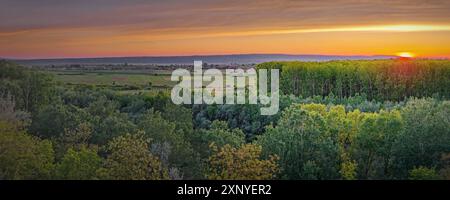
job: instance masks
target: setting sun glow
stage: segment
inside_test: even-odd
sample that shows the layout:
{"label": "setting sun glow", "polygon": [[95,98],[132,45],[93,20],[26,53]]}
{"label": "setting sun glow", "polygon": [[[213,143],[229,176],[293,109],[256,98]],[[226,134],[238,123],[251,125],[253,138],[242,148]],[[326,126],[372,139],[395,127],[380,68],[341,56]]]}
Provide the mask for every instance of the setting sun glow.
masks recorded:
{"label": "setting sun glow", "polygon": [[401,52],[397,53],[397,57],[398,56],[402,58],[411,58],[415,57],[415,54],[414,54],[410,52]]}
{"label": "setting sun glow", "polygon": [[396,56],[400,58],[450,58],[450,2],[443,0],[437,0],[432,3],[412,3],[406,0],[391,1],[356,1],[352,0],[318,1],[304,1],[280,0],[275,3],[271,0],[248,1],[218,0],[122,1],[89,0],[70,4],[64,1],[42,0],[38,3],[30,3],[26,1],[0,0],[0,58],[69,58],[94,57],[163,56],[245,54],[288,54],[299,55],[304,54],[348,56],[355,55],[373,55]]}

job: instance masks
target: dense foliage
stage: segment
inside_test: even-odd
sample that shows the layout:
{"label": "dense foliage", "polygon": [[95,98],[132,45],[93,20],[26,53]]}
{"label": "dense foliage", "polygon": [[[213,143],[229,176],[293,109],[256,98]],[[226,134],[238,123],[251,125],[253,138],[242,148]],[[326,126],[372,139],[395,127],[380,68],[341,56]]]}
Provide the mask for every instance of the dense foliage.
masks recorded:
{"label": "dense foliage", "polygon": [[285,95],[280,96],[280,112],[272,116],[261,116],[258,105],[208,105],[180,106],[172,104],[167,92],[151,94],[122,94],[115,91],[88,85],[66,85],[55,82],[47,73],[17,66],[8,62],[0,62],[0,179],[131,179],[135,180],[192,179],[311,179],[315,180],[332,179],[450,179],[450,129],[449,72],[450,66],[448,61],[386,61],[346,61],[317,63],[283,62],[261,64],[257,67],[282,68],[282,88]]}
{"label": "dense foliage", "polygon": [[257,66],[258,69],[281,69],[280,88],[285,94],[292,94],[299,96],[307,97],[316,95],[327,96],[333,94],[340,98],[354,96],[358,94],[366,94],[368,99],[385,100],[394,100],[399,101],[412,96],[416,97],[437,96],[446,98],[450,98],[450,61],[446,60],[376,60],[374,61],[339,61],[317,62],[275,62],[263,63]]}

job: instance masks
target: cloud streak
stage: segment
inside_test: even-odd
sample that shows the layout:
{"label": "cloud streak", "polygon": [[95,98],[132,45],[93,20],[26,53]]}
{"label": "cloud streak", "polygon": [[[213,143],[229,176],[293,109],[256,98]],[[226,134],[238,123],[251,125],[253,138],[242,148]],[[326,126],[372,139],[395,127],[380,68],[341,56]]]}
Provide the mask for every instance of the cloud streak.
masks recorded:
{"label": "cloud streak", "polygon": [[[346,38],[337,37],[338,33],[345,33],[349,36],[365,33],[378,33],[376,37],[369,34],[367,43],[380,40],[391,33],[397,34],[399,38],[412,38],[408,33],[420,33],[431,38],[439,32],[450,31],[450,1],[444,0],[390,0],[326,0],[320,1],[276,0],[260,0],[256,1],[240,0],[133,0],[129,1],[115,0],[87,0],[73,1],[43,0],[39,1],[29,0],[0,0],[0,56],[49,56],[55,52],[52,48],[58,48],[58,56],[73,56],[86,52],[96,55],[111,55],[111,48],[123,49],[123,51],[115,50],[114,55],[122,53],[153,54],[182,54],[197,53],[196,46],[189,49],[183,45],[200,43],[212,53],[249,51],[253,48],[243,46],[239,40],[243,38],[250,40],[262,38],[260,42],[274,47],[275,43],[290,37],[308,42],[308,38],[314,37],[318,42],[320,35],[324,41],[331,37],[336,40],[329,43],[339,43]],[[442,51],[443,54],[450,54],[438,46],[426,48],[433,52]],[[332,49],[337,47],[317,44],[323,53],[326,48]],[[447,41],[447,37],[439,37],[443,46]],[[288,53],[316,53],[300,51]],[[238,47],[231,48],[228,43],[234,44]],[[355,49],[342,52],[359,52]],[[255,41],[251,45],[261,45]],[[349,43],[344,49],[354,45]],[[217,42],[226,40],[227,44]],[[407,44],[397,48],[406,48]],[[422,41],[411,41],[415,43]]]}

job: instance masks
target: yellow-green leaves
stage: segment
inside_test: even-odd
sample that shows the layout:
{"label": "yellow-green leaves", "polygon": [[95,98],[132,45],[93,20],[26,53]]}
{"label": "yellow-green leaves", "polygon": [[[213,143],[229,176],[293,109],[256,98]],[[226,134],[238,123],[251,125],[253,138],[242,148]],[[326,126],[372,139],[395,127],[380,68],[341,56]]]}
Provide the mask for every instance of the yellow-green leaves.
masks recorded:
{"label": "yellow-green leaves", "polygon": [[265,180],[275,178],[276,175],[279,169],[277,164],[278,156],[271,156],[266,160],[261,158],[261,147],[257,145],[249,144],[244,145],[239,148],[235,148],[228,145],[218,148],[216,145],[212,144],[210,146],[214,153],[209,159],[209,165],[207,177],[208,179],[223,180]]}

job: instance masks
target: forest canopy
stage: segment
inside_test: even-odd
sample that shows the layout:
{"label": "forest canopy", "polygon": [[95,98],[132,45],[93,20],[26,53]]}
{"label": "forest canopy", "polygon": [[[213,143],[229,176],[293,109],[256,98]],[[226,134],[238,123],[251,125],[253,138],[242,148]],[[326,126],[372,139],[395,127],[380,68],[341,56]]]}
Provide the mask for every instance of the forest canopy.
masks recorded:
{"label": "forest canopy", "polygon": [[280,112],[272,116],[261,116],[258,105],[175,105],[171,102],[168,91],[160,90],[153,93],[122,93],[110,88],[91,85],[64,84],[55,80],[54,74],[20,66],[6,61],[0,61],[0,179],[122,179],[145,180],[210,179],[301,179],[316,180],[333,179],[342,180],[365,179],[450,179],[450,61],[436,60],[375,60],[369,61],[288,62],[273,62],[258,64],[257,68],[281,68],[281,83]]}

